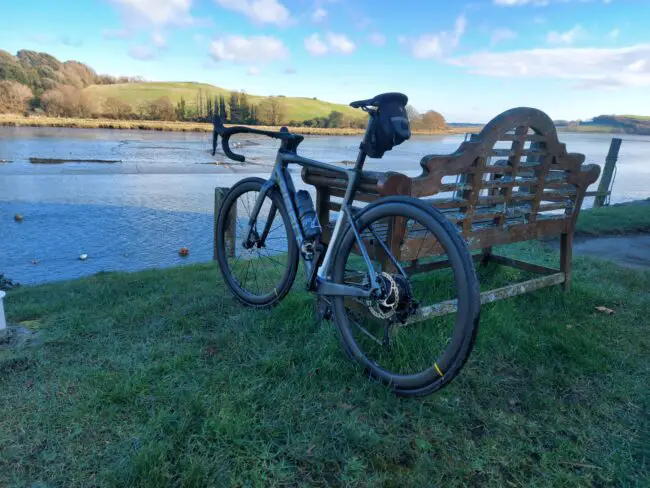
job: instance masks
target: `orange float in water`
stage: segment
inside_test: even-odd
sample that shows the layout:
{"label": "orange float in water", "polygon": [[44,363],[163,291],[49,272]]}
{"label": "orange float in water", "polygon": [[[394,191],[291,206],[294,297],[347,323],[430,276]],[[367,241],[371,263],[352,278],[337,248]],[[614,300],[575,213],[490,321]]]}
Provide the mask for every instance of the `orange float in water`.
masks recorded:
{"label": "orange float in water", "polygon": [[179,251],[179,255],[183,257],[187,257],[189,254],[189,249],[186,247],[182,247]]}

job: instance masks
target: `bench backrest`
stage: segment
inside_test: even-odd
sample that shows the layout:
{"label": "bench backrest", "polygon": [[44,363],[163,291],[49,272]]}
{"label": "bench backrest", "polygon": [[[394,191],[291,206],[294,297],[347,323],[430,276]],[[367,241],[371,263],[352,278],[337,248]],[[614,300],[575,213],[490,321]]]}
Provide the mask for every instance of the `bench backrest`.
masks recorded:
{"label": "bench backrest", "polygon": [[[585,158],[583,154],[567,153],[565,145],[559,142],[556,129],[551,119],[542,111],[532,108],[516,108],[507,111],[494,118],[481,131],[462,143],[454,153],[446,155],[428,155],[421,159],[422,173],[413,179],[399,173],[369,173],[363,178],[358,199],[368,202],[385,195],[403,194],[424,199],[443,211],[450,220],[456,223],[472,249],[572,232],[587,187],[596,181],[600,173],[599,165],[583,165]],[[346,180],[309,169],[303,172],[303,180],[317,186],[319,217],[329,219],[328,212],[339,207],[330,197],[342,196]]]}

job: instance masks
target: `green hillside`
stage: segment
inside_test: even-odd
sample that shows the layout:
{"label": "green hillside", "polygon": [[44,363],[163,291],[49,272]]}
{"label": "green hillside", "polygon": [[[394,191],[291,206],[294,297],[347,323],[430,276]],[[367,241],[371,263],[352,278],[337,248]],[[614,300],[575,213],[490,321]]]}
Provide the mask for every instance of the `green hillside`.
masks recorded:
{"label": "green hillside", "polygon": [[[113,97],[119,98],[134,107],[144,101],[152,101],[164,96],[168,96],[174,105],[183,97],[188,105],[195,105],[199,91],[212,97],[216,95],[230,95],[230,90],[225,89],[206,84],[191,82],[145,82],[141,83],[132,83],[105,85],[91,85],[84,89],[91,96],[94,106],[101,107],[104,100]],[[295,97],[285,97],[285,103],[287,111],[286,120],[295,120],[300,121],[328,115],[334,110],[341,112],[350,117],[366,119],[364,115],[360,110],[354,109],[346,105],[337,104],[309,98]],[[249,103],[259,104],[265,96],[248,95]]]}

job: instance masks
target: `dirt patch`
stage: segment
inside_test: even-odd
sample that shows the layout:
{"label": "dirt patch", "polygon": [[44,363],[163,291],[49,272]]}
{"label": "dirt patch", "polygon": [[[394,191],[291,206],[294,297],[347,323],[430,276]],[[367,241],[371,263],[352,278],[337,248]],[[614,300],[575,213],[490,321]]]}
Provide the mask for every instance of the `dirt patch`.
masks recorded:
{"label": "dirt patch", "polygon": [[590,237],[583,236],[575,239],[573,249],[575,254],[592,256],[612,261],[622,266],[638,269],[650,269],[650,234],[639,234],[635,235]]}

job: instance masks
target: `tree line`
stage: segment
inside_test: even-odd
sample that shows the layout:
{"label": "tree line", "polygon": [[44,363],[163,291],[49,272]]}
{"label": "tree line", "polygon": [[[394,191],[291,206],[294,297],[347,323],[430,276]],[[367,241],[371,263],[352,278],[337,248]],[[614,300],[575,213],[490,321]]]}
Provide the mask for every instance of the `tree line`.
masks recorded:
{"label": "tree line", "polygon": [[[93,100],[85,89],[90,85],[144,82],[142,77],[117,77],[109,75],[98,75],[91,67],[76,61],[61,62],[49,54],[26,50],[21,50],[14,56],[0,49],[0,113],[45,113],[52,116],[77,118],[102,117],[117,119],[146,119],[153,120],[210,122],[216,114],[225,122],[236,124],[288,125],[327,128],[364,128],[366,121],[362,118],[349,116],[335,109],[327,115],[301,121],[287,119],[288,108],[285,97],[281,95],[252,100],[243,90],[217,95],[199,88],[193,100],[182,98],[174,103],[167,95],[154,100],[144,101],[134,106],[119,97],[112,97],[102,100]],[[416,130],[440,130],[446,127],[444,118],[438,112],[430,111],[421,114],[409,105],[407,109],[412,128]]]}

